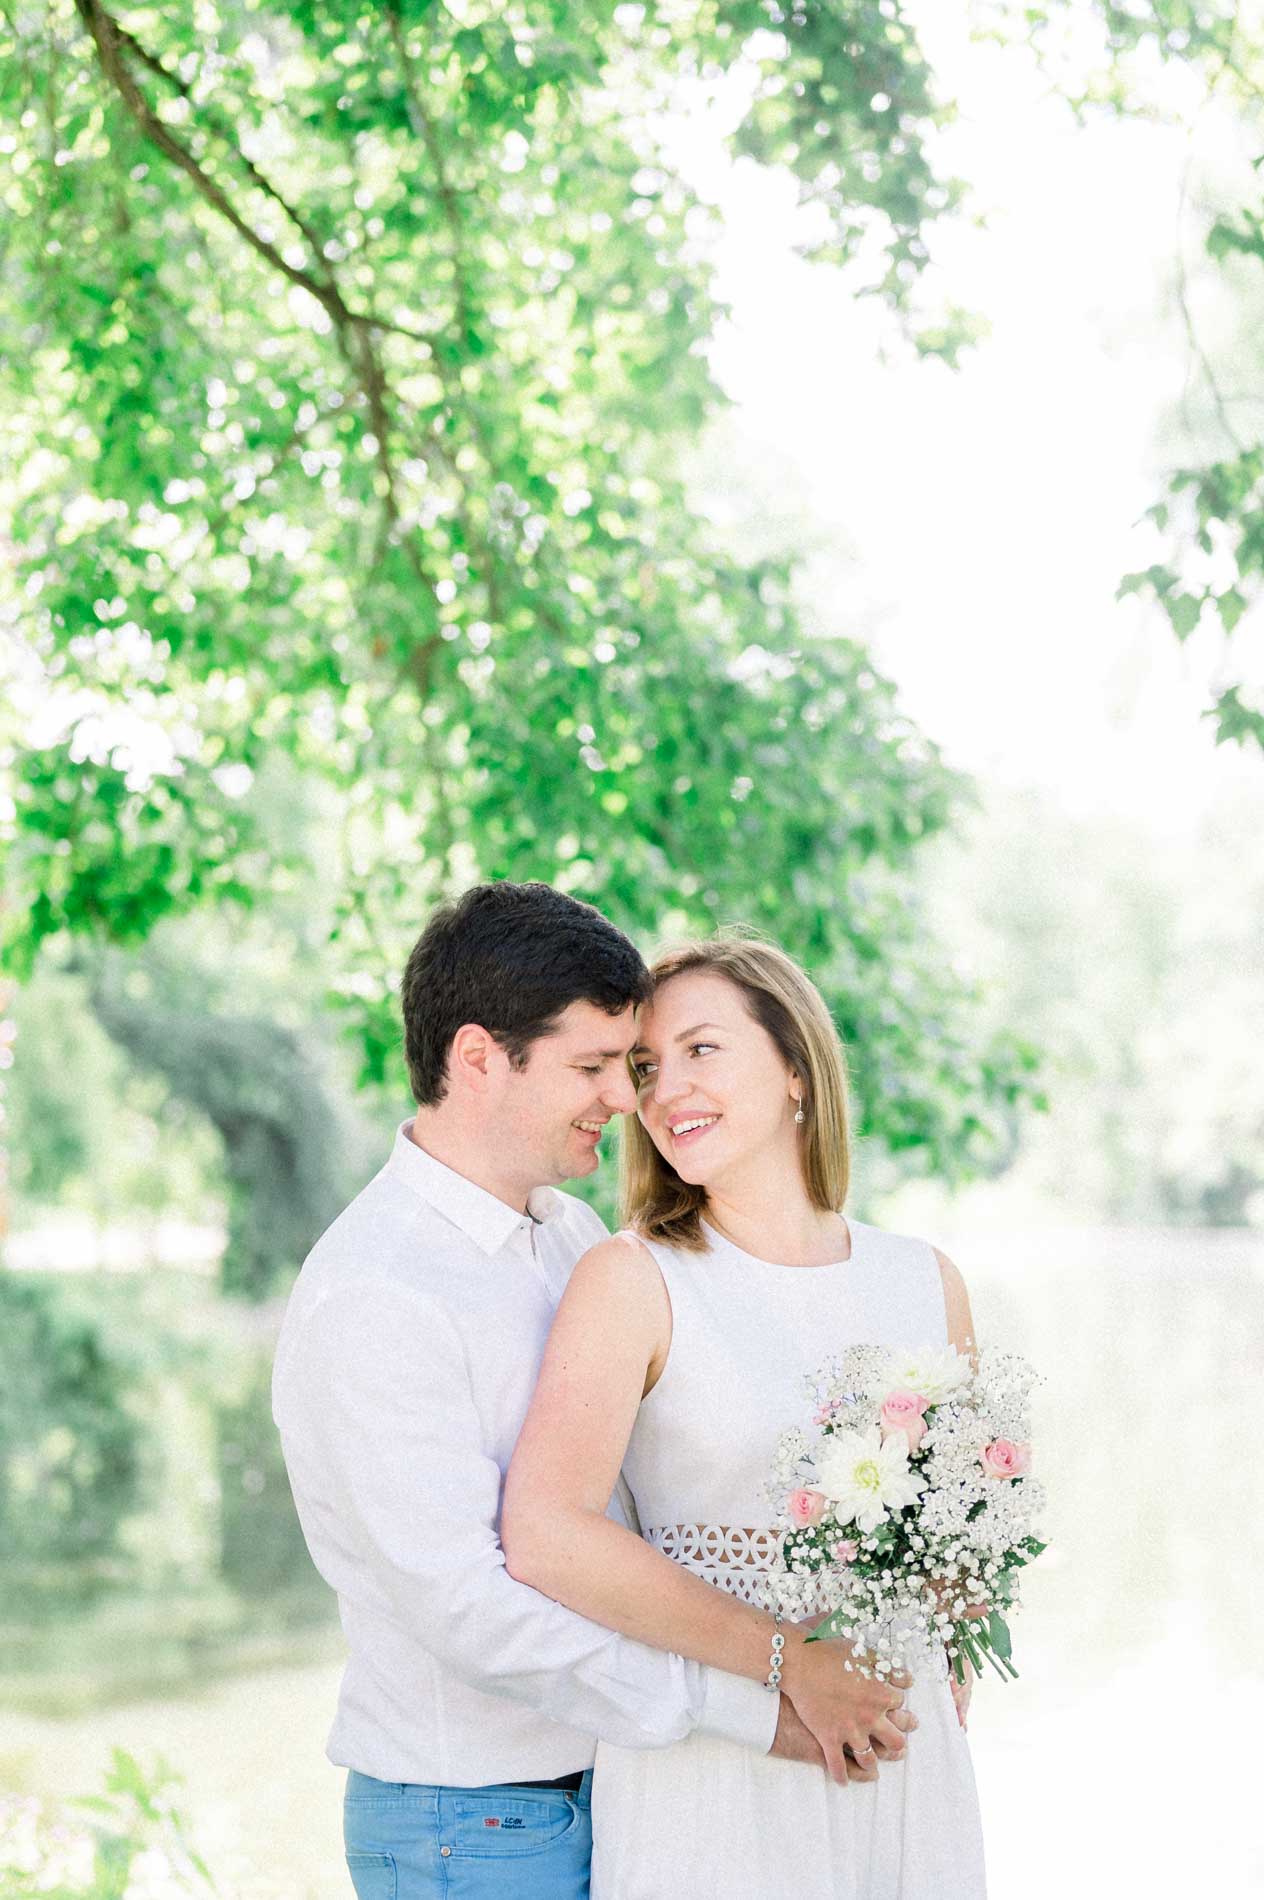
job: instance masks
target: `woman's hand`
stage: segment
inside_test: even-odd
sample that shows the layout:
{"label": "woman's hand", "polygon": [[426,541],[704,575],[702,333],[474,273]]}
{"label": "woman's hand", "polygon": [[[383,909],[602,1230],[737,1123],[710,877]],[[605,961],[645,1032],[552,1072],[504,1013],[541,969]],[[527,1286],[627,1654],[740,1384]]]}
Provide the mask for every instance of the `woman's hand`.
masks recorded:
{"label": "woman's hand", "polygon": [[[868,1757],[859,1762],[851,1747],[847,1745],[844,1756],[848,1782],[872,1782],[878,1779],[877,1762],[900,1760],[905,1752],[905,1743],[893,1748],[881,1740],[873,1740]],[[918,1718],[901,1705],[890,1712],[890,1723],[905,1736],[918,1727]],[[822,1612],[800,1619],[794,1627],[806,1633],[814,1631],[827,1619],[829,1612]],[[824,1766],[824,1757],[814,1736],[808,1737],[816,1753],[816,1757]]]}
{"label": "woman's hand", "polygon": [[[963,1655],[961,1659],[965,1672],[964,1680],[958,1681],[954,1667],[949,1666],[949,1680],[959,1723],[963,1731],[967,1726],[967,1717],[975,1673],[968,1657]],[[951,1605],[958,1593],[956,1586],[941,1582],[931,1585],[939,1606],[951,1614]],[[987,1617],[990,1612],[990,1604],[968,1604],[958,1620],[977,1620]]]}
{"label": "woman's hand", "polygon": [[[952,1605],[961,1595],[960,1585],[942,1580],[930,1580],[927,1585],[940,1611],[953,1615]],[[954,1620],[978,1620],[989,1616],[991,1606],[987,1601],[967,1605]]]}
{"label": "woman's hand", "polygon": [[844,1638],[807,1644],[802,1625],[788,1634],[783,1660],[782,1688],[806,1728],[817,1738],[830,1776],[841,1785],[849,1779],[871,1779],[878,1760],[898,1760],[904,1755],[907,1735],[917,1727],[917,1718],[904,1708],[904,1692],[912,1678],[900,1671],[888,1681],[865,1674],[855,1661],[858,1653]]}
{"label": "woman's hand", "polygon": [[[825,1757],[817,1738],[803,1723],[789,1698],[783,1692],[779,1699],[780,1706],[776,1734],[770,1752],[771,1756],[812,1764],[822,1769],[826,1767]],[[899,1754],[880,1742],[874,1742],[870,1759],[861,1764],[848,1749],[843,1752],[848,1782],[872,1782],[878,1780],[878,1762],[900,1759]],[[917,1718],[903,1707],[891,1712],[891,1723],[905,1734],[917,1726]]]}
{"label": "woman's hand", "polygon": [[951,1692],[959,1723],[963,1731],[968,1727],[967,1719],[975,1673],[971,1664],[967,1658],[962,1658],[964,1670],[964,1680],[958,1681],[955,1670],[950,1667],[949,1681]]}

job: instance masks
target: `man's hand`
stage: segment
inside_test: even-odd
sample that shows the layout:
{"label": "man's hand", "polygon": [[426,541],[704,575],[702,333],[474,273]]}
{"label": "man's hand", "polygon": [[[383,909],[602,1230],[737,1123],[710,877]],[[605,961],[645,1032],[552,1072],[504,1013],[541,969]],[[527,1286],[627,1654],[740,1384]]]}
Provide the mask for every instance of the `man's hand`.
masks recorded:
{"label": "man's hand", "polygon": [[775,1736],[769,1753],[773,1756],[812,1764],[825,1768],[825,1756],[816,1738],[799,1717],[788,1696],[783,1693],[779,1698],[779,1713]]}

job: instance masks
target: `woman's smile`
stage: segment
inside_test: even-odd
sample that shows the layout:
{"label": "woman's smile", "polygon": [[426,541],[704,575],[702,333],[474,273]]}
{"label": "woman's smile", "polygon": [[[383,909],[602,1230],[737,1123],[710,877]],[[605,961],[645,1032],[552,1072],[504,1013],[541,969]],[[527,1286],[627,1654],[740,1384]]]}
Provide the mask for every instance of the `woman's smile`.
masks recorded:
{"label": "woman's smile", "polygon": [[673,1145],[678,1147],[695,1143],[704,1137],[721,1118],[717,1113],[702,1115],[678,1116],[669,1121],[667,1126]]}

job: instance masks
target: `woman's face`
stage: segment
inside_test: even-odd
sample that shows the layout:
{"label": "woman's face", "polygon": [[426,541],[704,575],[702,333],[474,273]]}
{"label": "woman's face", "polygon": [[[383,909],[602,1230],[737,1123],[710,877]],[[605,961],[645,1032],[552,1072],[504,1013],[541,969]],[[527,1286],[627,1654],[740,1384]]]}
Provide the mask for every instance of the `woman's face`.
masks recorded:
{"label": "woman's face", "polygon": [[765,1030],[750,1015],[743,992],[722,974],[693,969],[665,981],[639,1015],[637,1045],[631,1057],[638,1080],[637,1115],[659,1151],[685,1183],[712,1188],[739,1177],[756,1158],[762,1167],[783,1145],[788,1159],[798,1154],[794,1116],[800,1085]]}

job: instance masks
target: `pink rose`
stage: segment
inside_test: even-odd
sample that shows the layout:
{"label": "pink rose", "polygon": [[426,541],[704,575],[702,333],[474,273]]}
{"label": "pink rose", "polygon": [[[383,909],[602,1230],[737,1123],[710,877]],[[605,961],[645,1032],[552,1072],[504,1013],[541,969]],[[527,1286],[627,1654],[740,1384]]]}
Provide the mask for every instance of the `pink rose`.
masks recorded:
{"label": "pink rose", "polygon": [[798,1528],[806,1528],[819,1524],[824,1514],[827,1501],[824,1495],[818,1491],[810,1489],[797,1489],[791,1493],[788,1503],[789,1514]]}
{"label": "pink rose", "polygon": [[918,1448],[927,1429],[924,1414],[930,1402],[922,1395],[906,1390],[895,1390],[887,1394],[882,1404],[880,1417],[882,1436],[885,1440],[897,1433],[905,1434],[910,1454]]}
{"label": "pink rose", "polygon": [[859,1554],[859,1544],[854,1540],[840,1540],[833,1548],[832,1554],[835,1561],[842,1563],[853,1563]]}
{"label": "pink rose", "polygon": [[998,1479],[1013,1479],[1025,1475],[1031,1467],[1031,1447],[1026,1444],[1017,1444],[1005,1438],[999,1438],[983,1448],[980,1457],[985,1475]]}

